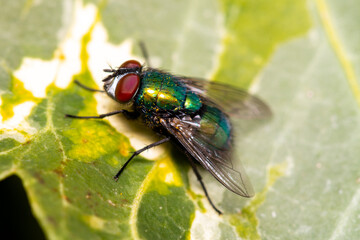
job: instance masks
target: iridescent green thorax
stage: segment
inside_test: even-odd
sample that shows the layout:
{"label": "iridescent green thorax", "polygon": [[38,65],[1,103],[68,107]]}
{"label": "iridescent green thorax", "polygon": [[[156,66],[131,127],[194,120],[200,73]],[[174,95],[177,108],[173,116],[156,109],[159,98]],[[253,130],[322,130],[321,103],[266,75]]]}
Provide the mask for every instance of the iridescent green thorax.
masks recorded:
{"label": "iridescent green thorax", "polygon": [[208,143],[217,148],[222,149],[228,149],[231,145],[231,125],[229,120],[227,116],[221,111],[218,108],[210,106],[204,106],[204,108],[202,111],[200,125],[200,130],[204,135],[203,140]]}
{"label": "iridescent green thorax", "polygon": [[201,108],[202,104],[200,98],[194,93],[188,90],[185,85],[181,82],[177,78],[170,74],[152,70],[152,71],[145,71],[141,77],[141,83],[138,94],[136,95],[135,100],[136,105],[142,107],[145,111],[145,113],[170,111],[173,112],[182,111],[188,114],[193,113],[197,111]]}

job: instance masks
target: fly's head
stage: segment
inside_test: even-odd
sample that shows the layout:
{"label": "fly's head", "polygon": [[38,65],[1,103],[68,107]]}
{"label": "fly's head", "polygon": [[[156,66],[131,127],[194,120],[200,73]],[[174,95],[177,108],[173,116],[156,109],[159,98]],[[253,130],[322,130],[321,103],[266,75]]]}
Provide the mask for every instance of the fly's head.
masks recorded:
{"label": "fly's head", "polygon": [[103,71],[112,73],[103,80],[104,84],[104,89],[108,95],[118,102],[126,104],[132,102],[134,97],[138,91],[140,84],[140,77],[142,66],[138,61],[134,60],[130,60],[125,62],[117,69],[107,69]]}

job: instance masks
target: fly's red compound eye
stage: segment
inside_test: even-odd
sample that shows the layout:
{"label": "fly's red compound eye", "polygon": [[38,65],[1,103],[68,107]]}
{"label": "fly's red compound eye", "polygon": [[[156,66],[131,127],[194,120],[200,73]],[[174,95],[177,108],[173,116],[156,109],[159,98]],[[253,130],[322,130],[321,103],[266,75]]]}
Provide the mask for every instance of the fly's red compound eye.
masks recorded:
{"label": "fly's red compound eye", "polygon": [[139,87],[140,82],[140,78],[137,74],[131,73],[122,77],[118,83],[115,92],[115,97],[119,102],[123,102],[124,103],[130,101],[136,93]]}
{"label": "fly's red compound eye", "polygon": [[138,61],[134,60],[129,60],[125,62],[119,67],[122,68],[141,68],[141,64]]}

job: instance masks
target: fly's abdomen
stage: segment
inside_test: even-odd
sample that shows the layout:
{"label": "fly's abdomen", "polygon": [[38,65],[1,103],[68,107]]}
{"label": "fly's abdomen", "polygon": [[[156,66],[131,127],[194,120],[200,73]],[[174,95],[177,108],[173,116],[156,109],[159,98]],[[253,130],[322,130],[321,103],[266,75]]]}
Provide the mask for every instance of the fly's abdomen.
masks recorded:
{"label": "fly's abdomen", "polygon": [[198,95],[192,92],[188,92],[184,102],[184,107],[186,110],[187,111],[191,113],[198,111],[201,107],[202,106],[202,102]]}
{"label": "fly's abdomen", "polygon": [[146,110],[151,111],[184,111],[188,113],[196,112],[201,108],[202,104],[200,98],[194,93],[187,90],[186,86],[170,74],[154,71],[146,72],[142,77],[142,81],[140,89],[136,99],[136,104],[139,106],[143,106]]}
{"label": "fly's abdomen", "polygon": [[222,111],[215,107],[211,106],[204,106],[201,115],[200,127],[198,131],[200,131],[202,136],[201,140],[210,145],[220,149],[227,149],[231,147],[231,124],[227,116]]}

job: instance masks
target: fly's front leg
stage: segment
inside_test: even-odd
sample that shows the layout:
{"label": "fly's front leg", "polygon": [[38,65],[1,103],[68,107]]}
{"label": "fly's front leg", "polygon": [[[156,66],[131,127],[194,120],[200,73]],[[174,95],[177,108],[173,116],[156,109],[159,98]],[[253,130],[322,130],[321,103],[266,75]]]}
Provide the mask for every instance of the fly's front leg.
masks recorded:
{"label": "fly's front leg", "polygon": [[103,93],[106,91],[102,90],[94,89],[86,86],[81,83],[77,80],[75,80],[74,83],[78,85],[80,87],[86,90],[94,92],[103,92]]}
{"label": "fly's front leg", "polygon": [[104,114],[102,114],[95,116],[80,116],[68,114],[65,114],[65,117],[80,119],[101,119],[110,116],[118,114],[123,113],[126,118],[131,119],[135,119],[140,116],[139,115],[137,112],[132,112],[125,110],[117,110],[119,111],[115,111]]}
{"label": "fly's front leg", "polygon": [[139,41],[139,46],[141,50],[143,56],[145,60],[145,62],[147,65],[147,66],[151,67],[151,64],[150,64],[148,52],[144,43],[145,42]]}
{"label": "fly's front leg", "polygon": [[128,112],[125,110],[117,110],[119,111],[114,111],[109,113],[103,114],[101,114],[97,116],[79,116],[75,115],[65,114],[65,117],[80,119],[100,119],[110,116],[118,114]]}

